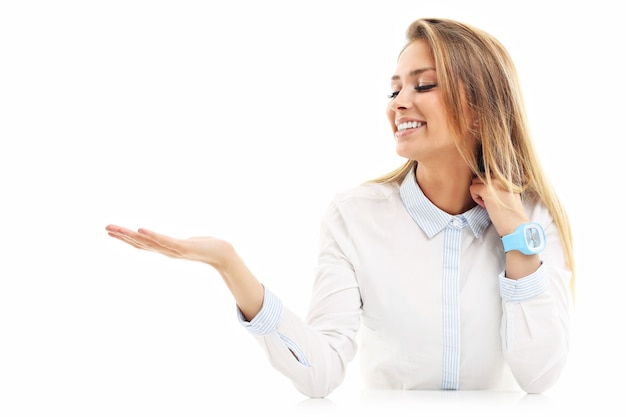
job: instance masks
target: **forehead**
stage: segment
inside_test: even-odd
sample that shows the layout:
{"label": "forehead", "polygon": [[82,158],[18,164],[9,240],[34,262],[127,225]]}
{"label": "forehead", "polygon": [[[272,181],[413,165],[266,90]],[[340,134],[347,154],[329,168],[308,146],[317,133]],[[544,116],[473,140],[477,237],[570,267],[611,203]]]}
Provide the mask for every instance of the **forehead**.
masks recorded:
{"label": "forehead", "polygon": [[401,53],[398,59],[397,63],[396,76],[405,77],[415,70],[427,68],[435,68],[434,60],[430,48],[425,40],[417,40],[410,43]]}

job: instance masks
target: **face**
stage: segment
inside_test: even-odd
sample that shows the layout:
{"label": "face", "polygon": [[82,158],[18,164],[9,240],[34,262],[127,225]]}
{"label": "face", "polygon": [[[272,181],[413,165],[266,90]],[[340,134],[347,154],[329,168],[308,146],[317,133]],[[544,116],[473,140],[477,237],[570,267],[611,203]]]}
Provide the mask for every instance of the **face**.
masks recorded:
{"label": "face", "polygon": [[391,81],[391,90],[390,101],[387,108],[387,114],[396,139],[396,150],[399,156],[418,161],[421,165],[440,164],[451,158],[457,161],[460,157],[453,141],[452,134],[447,127],[447,120],[441,95],[437,82],[437,73],[430,49],[427,43],[421,39],[413,42],[407,46],[398,59],[396,72]]}

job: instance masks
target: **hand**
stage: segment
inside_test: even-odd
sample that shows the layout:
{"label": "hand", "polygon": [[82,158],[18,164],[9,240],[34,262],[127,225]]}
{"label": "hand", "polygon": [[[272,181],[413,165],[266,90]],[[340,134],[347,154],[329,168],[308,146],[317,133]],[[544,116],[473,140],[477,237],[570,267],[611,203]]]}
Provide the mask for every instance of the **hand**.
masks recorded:
{"label": "hand", "polygon": [[213,267],[219,272],[235,299],[242,313],[247,320],[252,320],[261,309],[264,298],[264,288],[247,267],[243,261],[237,254],[231,244],[223,240],[212,237],[195,237],[187,239],[177,239],[144,229],[138,229],[136,232],[116,225],[108,225],[106,229],[109,235],[139,249],[160,253],[171,258],[184,259],[206,263]]}
{"label": "hand", "polygon": [[171,258],[183,259],[201,262],[208,264],[217,269],[223,268],[234,252],[232,245],[225,241],[214,237],[195,237],[187,239],[178,239],[140,228],[136,232],[116,225],[108,225],[106,229],[109,235],[126,243],[136,248],[160,253]]}
{"label": "hand", "polygon": [[520,194],[512,193],[501,184],[494,181],[492,188],[483,183],[481,179],[475,176],[470,187],[470,192],[473,199],[477,204],[486,209],[493,224],[500,237],[512,233],[519,225],[528,221],[528,218],[524,210]]}

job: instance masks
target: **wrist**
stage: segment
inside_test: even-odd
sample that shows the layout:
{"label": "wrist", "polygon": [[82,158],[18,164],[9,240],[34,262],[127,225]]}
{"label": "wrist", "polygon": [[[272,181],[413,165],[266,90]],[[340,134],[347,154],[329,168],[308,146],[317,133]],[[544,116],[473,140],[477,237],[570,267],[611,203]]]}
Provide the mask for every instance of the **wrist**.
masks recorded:
{"label": "wrist", "polygon": [[215,252],[212,258],[205,261],[205,263],[211,266],[217,270],[220,274],[224,275],[229,273],[229,272],[237,262],[241,260],[231,243],[222,240],[219,244],[219,248]]}
{"label": "wrist", "polygon": [[541,265],[541,261],[539,255],[526,255],[518,251],[511,251],[506,254],[505,278],[515,280],[529,276],[536,271]]}
{"label": "wrist", "polygon": [[494,224],[499,235],[501,237],[511,234],[515,232],[517,228],[524,224],[529,222],[528,218],[524,216],[516,216],[514,217],[508,217],[505,222],[501,222],[497,226]]}

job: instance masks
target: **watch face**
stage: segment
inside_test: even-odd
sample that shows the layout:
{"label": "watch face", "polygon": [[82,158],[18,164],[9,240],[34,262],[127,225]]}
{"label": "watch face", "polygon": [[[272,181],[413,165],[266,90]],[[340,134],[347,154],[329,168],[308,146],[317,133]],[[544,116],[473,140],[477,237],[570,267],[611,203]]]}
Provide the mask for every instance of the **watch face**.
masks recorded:
{"label": "watch face", "polygon": [[544,250],[546,246],[546,236],[543,228],[540,223],[533,222],[523,224],[517,227],[517,229],[512,233],[502,237],[502,242],[505,253],[514,250],[516,250],[526,255],[532,255],[537,254]]}
{"label": "watch face", "polygon": [[537,253],[543,250],[546,244],[545,239],[545,235],[540,225],[534,224],[528,224],[525,230],[524,234],[526,241],[528,249],[531,253]]}
{"label": "watch face", "polygon": [[532,226],[533,227],[528,227],[526,230],[526,239],[529,247],[532,248],[537,248],[541,246],[542,244],[541,234],[540,233],[536,227]]}

